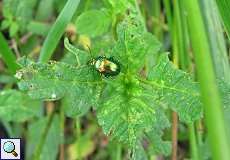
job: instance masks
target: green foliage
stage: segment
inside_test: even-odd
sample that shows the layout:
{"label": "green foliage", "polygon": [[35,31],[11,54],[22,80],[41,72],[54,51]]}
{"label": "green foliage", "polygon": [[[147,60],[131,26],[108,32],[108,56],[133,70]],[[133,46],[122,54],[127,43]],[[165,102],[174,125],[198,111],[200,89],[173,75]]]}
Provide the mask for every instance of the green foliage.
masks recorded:
{"label": "green foliage", "polygon": [[[202,1],[202,5],[205,7],[203,11],[204,11],[204,18],[205,26],[207,29],[207,35],[209,39],[209,42],[211,47],[212,59],[214,66],[216,76],[218,79],[223,78],[227,81],[229,81],[230,79],[230,68],[229,61],[227,55],[226,42],[224,38],[224,29],[222,25],[220,17],[218,13],[218,9],[215,0],[210,0],[212,1]],[[222,3],[221,0],[217,3]],[[229,3],[229,8],[230,6],[230,2],[226,2]]]}
{"label": "green foliage", "polygon": [[21,31],[25,31],[26,27],[26,26],[28,23],[32,18],[33,14],[33,10],[37,0],[29,0],[31,1],[25,0],[4,0],[3,3],[4,6],[3,11],[4,20],[1,25],[1,28],[4,29],[9,28],[10,33],[9,31],[11,37],[15,36],[18,32],[19,30]]}
{"label": "green foliage", "polygon": [[222,99],[224,109],[230,108],[230,97],[229,99],[230,95],[230,83],[225,81],[226,80],[219,80],[218,83],[219,88]]}
{"label": "green foliage", "polygon": [[[142,28],[141,24],[137,21],[133,21],[128,18],[127,21],[122,22],[118,27],[117,33],[118,35],[118,41],[115,45],[112,51],[111,55],[118,58],[122,66],[122,72],[125,74],[118,77],[116,81],[110,82],[103,92],[101,105],[98,108],[97,117],[98,115],[99,122],[102,126],[106,134],[110,134],[114,137],[130,145],[130,146],[134,146],[144,130],[149,130],[155,122],[156,120],[154,103],[150,99],[155,96],[150,94],[143,89],[135,75],[140,68],[144,65],[144,57],[148,54],[150,49],[152,53],[156,53],[159,49],[160,46],[158,41],[150,34],[142,34]],[[150,36],[147,38],[145,37]]]}
{"label": "green foliage", "polygon": [[80,1],[81,0],[68,0],[65,5],[55,22],[52,26],[46,38],[40,54],[39,61],[43,62],[47,62],[49,60],[53,53],[58,43],[62,36],[65,31],[66,27],[71,20],[77,8]]}
{"label": "green foliage", "polygon": [[36,15],[36,20],[41,21],[47,20],[47,19],[51,18],[54,7],[54,0],[40,0],[39,3],[39,4]]}
{"label": "green foliage", "polygon": [[219,9],[220,14],[222,18],[223,23],[225,26],[226,31],[228,35],[229,40],[230,38],[230,22],[228,20],[230,17],[230,12],[229,10],[230,6],[230,2],[226,0],[216,0],[217,5]]}
{"label": "green foliage", "polygon": [[112,82],[107,86],[103,92],[101,102],[97,109],[97,116],[100,124],[103,128],[104,132],[108,135],[110,135],[115,138],[131,146],[135,146],[137,141],[141,136],[142,132],[145,130],[149,131],[152,126],[156,120],[154,103],[151,102],[151,96],[140,86],[139,81],[135,78],[131,76],[124,75],[119,77],[116,81]]}
{"label": "green foliage", "polygon": [[27,29],[28,31],[34,34],[45,36],[47,35],[50,29],[50,25],[43,23],[41,23],[36,21],[32,21],[28,24]]}
{"label": "green foliage", "polygon": [[78,32],[81,34],[87,35],[91,37],[95,37],[103,34],[103,33],[107,32],[111,23],[111,16],[107,9],[102,9],[100,10],[93,10],[87,11],[81,14],[76,21],[76,25],[77,31]]}
{"label": "green foliage", "polygon": [[19,67],[15,61],[16,61],[16,57],[11,50],[8,44],[6,39],[5,38],[1,32],[0,34],[0,45],[1,43],[0,51],[0,55],[2,59],[3,59],[5,63],[8,67],[11,72],[14,73],[15,73],[18,68]]}
{"label": "green foliage", "polygon": [[[61,143],[60,130],[60,121],[58,115],[55,115],[49,130],[46,138],[40,155],[40,159],[45,160],[55,160],[59,150],[59,144]],[[32,155],[32,152],[33,154],[35,149],[38,145],[38,142],[40,142],[42,138],[42,133],[45,127],[48,122],[48,118],[47,117],[43,117],[36,121],[34,122],[29,125],[28,140],[26,148],[26,159],[31,159]]]}
{"label": "green foliage", "polygon": [[228,136],[229,144],[230,142],[230,137],[229,139],[230,131],[230,124],[229,126],[230,118],[230,97],[229,99],[230,95],[230,83],[223,80],[219,80],[218,85],[219,83],[219,89],[222,99],[223,106],[223,110],[225,122],[227,126]]}
{"label": "green foliage", "polygon": [[92,125],[90,129],[89,127],[89,131],[80,136],[79,136],[77,132],[76,135],[77,133],[77,137],[75,141],[71,146],[69,149],[73,152],[69,155],[69,157],[67,158],[72,159],[83,159],[93,152],[95,146],[93,145],[95,145],[91,139],[93,135],[92,134],[94,131],[95,133],[95,126]]}
{"label": "green foliage", "polygon": [[4,121],[23,122],[35,117],[39,117],[40,115],[40,107],[41,103],[37,101],[31,99],[26,95],[16,90],[5,90],[0,92],[0,116]]}
{"label": "green foliage", "polygon": [[[41,159],[54,160],[58,158],[77,159],[129,159],[140,160],[155,159],[162,155],[169,156],[172,149],[170,139],[175,140],[170,135],[170,123],[176,124],[169,121],[172,110],[177,113],[182,124],[178,121],[178,142],[186,145],[183,151],[182,159],[210,159],[217,155],[222,158],[228,154],[228,146],[225,142],[230,141],[230,115],[230,85],[228,81],[229,67],[225,41],[228,37],[224,35],[217,12],[217,4],[227,33],[229,36],[228,9],[229,3],[224,0],[217,1],[213,0],[202,2],[194,1],[183,1],[173,4],[166,0],[143,1],[133,0],[5,0],[0,3],[2,10],[0,29],[4,31],[0,36],[0,56],[4,64],[0,66],[0,110],[0,135],[12,137],[21,137],[25,142],[25,159]],[[99,56],[103,56],[114,59],[119,65],[122,71],[117,75],[109,78],[102,75],[90,63]],[[193,80],[192,76],[178,69],[179,68],[195,72],[194,77],[199,76],[201,85]],[[225,138],[223,123],[224,118],[228,128],[228,137]],[[215,76],[210,63],[210,54],[206,53],[212,53],[212,61],[215,66]],[[64,45],[59,42],[65,34],[69,39],[64,37]],[[207,142],[207,133],[211,135],[211,141]],[[173,54],[164,53],[165,50],[172,50]],[[201,96],[206,103],[205,107],[201,102]],[[202,120],[204,107],[205,111],[205,121]],[[170,61],[171,56],[177,67]],[[217,85],[221,96],[217,94]],[[164,42],[161,44],[155,37]],[[12,52],[10,48],[17,53],[17,56]],[[57,61],[49,61],[52,57]],[[44,44],[40,45],[46,36]],[[16,64],[16,58],[21,57]],[[41,101],[56,101],[45,103]],[[204,93],[200,95],[200,88]],[[104,131],[107,137],[100,132]],[[200,12],[203,7],[205,12]],[[198,125],[193,122],[198,120]],[[155,36],[148,32],[153,32]],[[206,35],[204,30],[208,31]],[[14,83],[18,83],[18,87]]]}
{"label": "green foliage", "polygon": [[24,68],[17,73],[22,75],[22,81],[20,81],[18,85],[21,90],[27,91],[29,96],[36,99],[49,100],[56,100],[66,96],[66,103],[68,108],[66,111],[72,114],[75,113],[75,115],[81,114],[88,110],[89,106],[95,104],[98,97],[97,89],[101,83],[100,77],[97,72],[90,67],[86,66],[75,67],[61,62],[50,61],[50,64],[37,63],[33,63]]}
{"label": "green foliage", "polygon": [[[225,124],[223,118],[221,98],[219,94],[217,81],[216,80],[216,75],[214,72],[213,61],[211,55],[212,55],[211,51],[212,47],[208,40],[207,31],[204,24],[203,15],[200,5],[200,2],[197,0],[192,1],[183,1],[185,9],[187,13],[189,34],[192,48],[194,53],[195,61],[197,69],[197,74],[200,84],[201,91],[202,95],[202,100],[204,108],[206,119],[206,124],[208,131],[209,142],[210,142],[213,159],[219,159],[226,160],[230,159],[230,147],[228,143],[228,138],[226,132]],[[199,35],[195,34],[199,32]]]}
{"label": "green foliage", "polygon": [[[135,2],[132,0],[106,0],[104,1],[103,1],[106,7],[107,8],[98,9],[94,9],[83,12],[77,19],[75,23],[76,24],[77,32],[81,34],[87,35],[93,38],[97,36],[100,36],[109,31],[110,26],[115,27],[117,22],[116,23],[117,19],[122,19],[123,16],[127,9],[131,9],[128,7],[132,7],[131,3]],[[98,3],[100,2],[95,2]]]}
{"label": "green foliage", "polygon": [[[118,39],[110,50],[108,54],[116,59],[121,63],[122,67],[121,74],[114,78],[101,78],[94,68],[87,65],[86,52],[80,50],[71,45],[67,39],[65,39],[65,45],[68,51],[76,56],[79,62],[83,61],[78,67],[61,62],[57,62],[51,61],[47,64],[41,63],[27,63],[28,65],[17,73],[23,75],[18,87],[22,90],[27,91],[32,98],[46,100],[56,100],[64,97],[65,114],[72,117],[86,113],[90,106],[95,106],[99,123],[102,127],[105,134],[111,136],[111,139],[116,139],[126,144],[135,150],[135,146],[140,143],[144,136],[154,144],[153,149],[156,153],[163,153],[167,155],[171,152],[170,143],[161,139],[164,129],[170,126],[164,112],[167,106],[178,112],[181,120],[189,123],[200,118],[202,114],[198,85],[192,81],[189,75],[175,68],[168,59],[166,54],[162,54],[159,59],[156,66],[147,73],[147,80],[138,74],[140,70],[144,67],[146,57],[157,57],[156,54],[160,49],[161,45],[152,34],[143,32],[143,25],[132,15],[118,25],[117,33]],[[82,55],[83,59],[78,57]]]}
{"label": "green foliage", "polygon": [[134,74],[136,74],[144,65],[146,61],[145,61],[150,54],[153,56],[151,58],[160,50],[161,46],[160,42],[151,34],[143,31],[143,24],[139,21],[134,16],[132,17],[127,19],[120,24],[117,29],[118,40],[117,43],[113,49],[111,55],[117,57],[120,61],[123,67],[123,72],[130,72]]}
{"label": "green foliage", "polygon": [[133,153],[131,154],[131,158],[134,160],[148,160],[147,154],[146,153],[142,145],[140,144],[136,145],[137,146],[133,149]]}
{"label": "green foliage", "polygon": [[158,99],[155,99],[162,105],[166,105],[171,108],[179,114],[180,120],[185,122],[190,123],[202,117],[202,104],[200,100],[199,87],[198,83],[195,83],[188,74],[175,68],[168,58],[166,54],[162,54],[159,58],[159,62],[149,73],[147,79],[149,81],[145,81],[146,84],[150,84],[153,88],[152,89],[153,93],[158,95]]}
{"label": "green foliage", "polygon": [[[70,61],[70,58],[74,60],[75,61],[77,61],[70,64],[77,64],[79,66],[82,64],[87,64],[91,55],[85,51],[79,49],[74,47],[74,46],[70,44],[68,38],[65,38],[64,40],[64,44],[65,48],[72,54],[66,54],[68,55],[64,58],[63,59],[64,62],[69,59]],[[73,54],[76,57],[72,57]]]}
{"label": "green foliage", "polygon": [[171,151],[171,142],[167,141],[163,141],[161,137],[163,136],[163,132],[166,128],[170,127],[170,124],[167,118],[167,117],[161,107],[158,107],[156,110],[156,112],[157,118],[155,123],[154,123],[152,128],[151,131],[150,131],[146,133],[146,137],[150,140],[150,151],[154,151],[154,153],[156,153],[166,155],[170,155]]}
{"label": "green foliage", "polygon": [[109,2],[110,8],[111,10],[114,15],[121,14],[123,14],[127,9],[129,5],[126,4],[130,4],[128,3],[134,1],[132,0],[106,0],[107,2],[108,4]]}

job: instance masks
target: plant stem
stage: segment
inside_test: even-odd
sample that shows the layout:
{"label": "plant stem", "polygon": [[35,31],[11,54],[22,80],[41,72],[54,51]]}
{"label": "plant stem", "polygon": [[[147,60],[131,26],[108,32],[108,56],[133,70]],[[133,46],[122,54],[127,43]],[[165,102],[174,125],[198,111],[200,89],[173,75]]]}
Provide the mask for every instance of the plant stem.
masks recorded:
{"label": "plant stem", "polygon": [[116,156],[115,160],[121,160],[122,150],[121,144],[117,143],[116,146]]}
{"label": "plant stem", "polygon": [[205,28],[203,21],[201,12],[198,0],[187,0],[183,1],[185,9],[186,9],[187,13],[189,31],[193,50],[194,50],[195,60],[197,67],[197,72],[201,87],[201,95],[204,106],[206,125],[207,123],[208,135],[209,141],[211,145],[211,149],[214,160],[230,160],[230,150],[229,145],[227,140],[226,129],[224,125],[223,116],[221,109],[222,105],[218,90],[215,76],[212,63],[210,47],[208,41]]}
{"label": "plant stem", "polygon": [[178,55],[176,56],[178,56],[176,61],[178,61],[178,66],[185,71],[188,70],[190,61],[189,63],[187,40],[187,33],[185,29],[186,27],[183,16],[182,15],[183,9],[182,9],[180,1],[178,1],[174,0],[174,11],[173,28],[173,48],[176,48],[172,50]]}
{"label": "plant stem", "polygon": [[202,141],[203,137],[202,139],[203,135],[204,131],[203,132],[202,120],[199,120],[196,125],[197,135],[197,141],[199,146],[201,146],[203,143],[203,139]]}
{"label": "plant stem", "polygon": [[177,136],[178,132],[178,117],[177,113],[173,111],[172,114],[172,153],[171,160],[177,160],[177,138],[178,134]]}
{"label": "plant stem", "polygon": [[[203,138],[204,130],[202,122],[202,120],[200,120],[196,123],[195,127],[196,126],[197,140],[198,149],[199,148],[201,148],[203,144]],[[199,159],[202,159],[202,153],[199,149],[198,153],[199,155]]]}
{"label": "plant stem", "polygon": [[168,26],[169,30],[170,31],[172,32],[173,26],[173,20],[171,7],[170,2],[170,0],[163,0],[163,2],[165,9],[166,13],[166,17],[168,24],[169,28]]}
{"label": "plant stem", "polygon": [[[77,137],[76,135],[77,138],[75,138],[80,140],[81,138],[81,125],[80,118],[76,118],[75,122],[76,124],[76,133]],[[79,154],[78,157],[79,157],[78,160],[81,160],[82,159],[81,150],[78,148],[81,146],[77,146],[77,154]]]}
{"label": "plant stem", "polygon": [[46,125],[43,131],[42,130],[41,138],[35,150],[33,156],[32,154],[32,159],[35,160],[40,160],[40,156],[42,151],[42,149],[46,140],[46,138],[48,134],[50,128],[55,114],[55,112],[51,112],[48,116],[47,124]]}
{"label": "plant stem", "polygon": [[192,124],[187,125],[189,126],[189,131],[190,139],[189,137],[190,141],[190,149],[191,159],[194,160],[199,160],[199,156],[197,147],[196,136],[193,122]]}
{"label": "plant stem", "polygon": [[68,0],[65,5],[63,9],[52,27],[51,28],[46,38],[42,48],[41,51],[39,59],[40,62],[46,62],[49,60],[53,53],[61,37],[65,31],[67,25],[71,20],[77,8],[80,1],[81,0]]}

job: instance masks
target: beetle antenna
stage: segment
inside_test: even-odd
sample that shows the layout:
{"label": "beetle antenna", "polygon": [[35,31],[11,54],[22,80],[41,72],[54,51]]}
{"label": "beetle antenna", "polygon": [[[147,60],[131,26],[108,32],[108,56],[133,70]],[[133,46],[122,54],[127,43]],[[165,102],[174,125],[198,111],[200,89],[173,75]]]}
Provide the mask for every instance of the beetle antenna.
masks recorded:
{"label": "beetle antenna", "polygon": [[93,57],[90,47],[87,45],[86,45],[89,51],[91,58],[93,58]]}

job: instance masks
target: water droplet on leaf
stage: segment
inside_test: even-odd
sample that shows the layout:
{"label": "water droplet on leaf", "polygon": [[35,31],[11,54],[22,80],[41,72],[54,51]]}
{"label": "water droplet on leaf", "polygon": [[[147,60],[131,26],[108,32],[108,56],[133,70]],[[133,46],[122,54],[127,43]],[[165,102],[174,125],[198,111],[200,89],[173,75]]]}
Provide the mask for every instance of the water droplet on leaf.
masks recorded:
{"label": "water droplet on leaf", "polygon": [[56,99],[57,97],[58,96],[54,93],[52,93],[51,97],[52,99]]}
{"label": "water droplet on leaf", "polygon": [[22,79],[23,73],[20,71],[19,71],[15,74],[15,78],[20,79],[18,80]]}

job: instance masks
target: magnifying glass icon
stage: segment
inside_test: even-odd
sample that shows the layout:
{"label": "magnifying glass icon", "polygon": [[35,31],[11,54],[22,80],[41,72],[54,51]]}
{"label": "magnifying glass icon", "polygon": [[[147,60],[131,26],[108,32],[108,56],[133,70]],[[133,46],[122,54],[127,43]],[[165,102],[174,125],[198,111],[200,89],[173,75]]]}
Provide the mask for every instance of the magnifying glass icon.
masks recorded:
{"label": "magnifying glass icon", "polygon": [[9,141],[8,141],[3,144],[3,148],[5,152],[13,154],[16,158],[18,155],[15,150],[15,146],[13,142]]}

